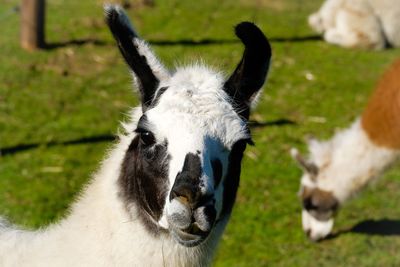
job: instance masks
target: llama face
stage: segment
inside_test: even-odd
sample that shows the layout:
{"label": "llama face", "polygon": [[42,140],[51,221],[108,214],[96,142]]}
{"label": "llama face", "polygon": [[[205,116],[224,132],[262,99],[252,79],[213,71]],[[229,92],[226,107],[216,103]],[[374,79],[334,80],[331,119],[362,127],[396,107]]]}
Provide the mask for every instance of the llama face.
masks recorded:
{"label": "llama face", "polygon": [[262,33],[253,23],[241,23],[236,28],[236,33],[246,46],[243,58],[234,72],[227,80],[219,73],[202,66],[194,66],[178,69],[172,75],[162,66],[145,43],[137,37],[126,16],[119,7],[108,7],[106,11],[106,20],[117,42],[121,52],[133,72],[140,91],[142,106],[133,127],[132,139],[123,161],[119,183],[122,197],[129,211],[138,214],[147,230],[155,234],[169,234],[183,246],[195,246],[201,243],[214,233],[220,234],[227,221],[234,203],[240,175],[240,164],[246,144],[251,142],[250,133],[247,123],[251,104],[265,80],[271,55],[269,43]]}
{"label": "llama face", "polygon": [[[327,191],[319,188],[316,183],[314,188],[303,184],[303,181],[300,188],[300,196],[303,208],[302,213],[302,223],[303,229],[306,234],[311,240],[316,241],[323,239],[331,233],[334,223],[334,216],[338,208],[338,200],[331,191]],[[302,181],[306,180],[308,178],[303,176]]]}
{"label": "llama face", "polygon": [[[231,157],[241,158],[246,144],[250,138],[246,124],[238,115],[227,101],[227,97],[221,94],[222,88],[221,80],[211,73],[202,73],[200,69],[196,68],[191,70],[178,72],[178,76],[191,73],[207,78],[199,80],[199,84],[188,84],[189,79],[184,79],[177,83],[177,86],[172,85],[161,98],[157,106],[147,112],[149,120],[154,122],[156,136],[162,140],[168,140],[168,152],[171,158],[169,164],[168,176],[169,190],[163,215],[159,220],[164,227],[172,227],[178,239],[183,243],[192,238],[200,240],[208,233],[215,222],[222,217],[224,186],[233,186],[236,193],[237,182],[234,177],[227,177]],[[188,229],[201,235],[192,237],[184,233],[183,229]],[[208,88],[202,88],[203,80],[209,82],[214,79],[215,84],[203,84]],[[187,81],[181,89],[183,80]],[[175,124],[179,120],[179,127]],[[234,146],[241,148],[234,150]],[[172,83],[176,77],[171,78]],[[172,108],[169,103],[174,103]]]}
{"label": "llama face", "polygon": [[302,168],[304,172],[301,181],[299,194],[303,208],[302,213],[302,223],[303,229],[306,234],[311,240],[316,241],[323,239],[331,233],[334,222],[334,217],[339,207],[338,195],[335,193],[337,187],[324,183],[327,180],[331,180],[336,177],[329,172],[330,159],[329,161],[328,149],[323,149],[324,153],[319,153],[319,157],[315,158],[312,153],[311,160],[306,160],[299,154],[297,150],[292,150],[292,155]]}

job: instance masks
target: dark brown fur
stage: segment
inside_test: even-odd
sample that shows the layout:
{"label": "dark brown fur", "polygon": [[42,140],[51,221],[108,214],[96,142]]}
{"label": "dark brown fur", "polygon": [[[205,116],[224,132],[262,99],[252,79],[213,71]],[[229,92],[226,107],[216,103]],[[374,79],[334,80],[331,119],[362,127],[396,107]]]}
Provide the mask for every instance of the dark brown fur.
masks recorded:
{"label": "dark brown fur", "polygon": [[335,213],[339,205],[338,201],[335,197],[332,192],[326,191],[316,188],[303,187],[302,196],[301,194],[303,204],[303,208],[305,209],[318,220],[323,221],[329,220]]}

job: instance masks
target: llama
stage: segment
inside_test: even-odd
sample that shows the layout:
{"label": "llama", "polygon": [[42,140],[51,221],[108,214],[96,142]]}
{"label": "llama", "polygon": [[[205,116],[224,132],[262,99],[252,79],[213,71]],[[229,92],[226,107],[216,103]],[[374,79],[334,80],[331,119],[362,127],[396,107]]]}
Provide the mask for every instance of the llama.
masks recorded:
{"label": "llama", "polygon": [[127,16],[119,6],[109,5],[105,7],[106,21],[118,45],[120,52],[131,70],[141,98],[141,106],[132,110],[130,122],[122,124],[125,132],[121,135],[100,168],[72,208],[69,215],[58,223],[37,231],[21,230],[7,224],[4,220],[0,221],[0,266],[208,266],[231,213],[239,183],[242,156],[247,144],[252,144],[248,122],[251,104],[258,94],[266,78],[271,56],[270,44],[259,28],[250,22],[242,22],[235,27],[236,34],[245,46],[243,57],[230,77],[225,79],[221,73],[198,64],[179,68],[173,73],[168,71],[155,56],[146,42],[140,39],[131,25]]}
{"label": "llama", "polygon": [[326,0],[320,9],[315,13],[309,16],[308,22],[312,29],[321,34],[326,42],[349,48],[359,48],[380,50],[387,46],[400,47],[400,6],[398,0]]}
{"label": "llama", "polygon": [[336,133],[332,139],[324,142],[320,142],[314,139],[309,141],[310,158],[306,159],[301,156],[296,149],[292,149],[292,155],[298,162],[304,171],[301,181],[300,196],[303,204],[302,217],[303,229],[310,238],[316,241],[324,238],[332,231],[334,220],[333,218],[340,206],[362,189],[372,180],[380,175],[397,160],[400,154],[400,58],[383,74],[362,115],[349,128]]}

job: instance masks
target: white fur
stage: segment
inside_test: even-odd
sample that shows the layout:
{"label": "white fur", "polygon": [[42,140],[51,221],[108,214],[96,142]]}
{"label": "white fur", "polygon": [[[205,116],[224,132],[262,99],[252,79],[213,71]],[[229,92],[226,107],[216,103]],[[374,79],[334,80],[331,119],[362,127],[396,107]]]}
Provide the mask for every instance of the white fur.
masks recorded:
{"label": "white fur", "polygon": [[[166,84],[168,90],[164,93],[157,106],[146,113],[149,120],[158,126],[152,130],[158,140],[168,139],[169,152],[173,156],[169,165],[170,185],[174,184],[175,178],[182,168],[182,164],[187,153],[201,152],[201,157],[204,174],[201,179],[202,192],[215,195],[217,202],[216,208],[218,217],[222,209],[222,188],[217,188],[214,193],[214,186],[212,176],[211,157],[218,157],[224,165],[223,178],[226,174],[229,151],[236,141],[249,138],[245,123],[233,109],[225,92],[215,88],[221,88],[224,80],[223,76],[203,66],[196,65],[189,68],[180,68]],[[167,196],[165,212],[159,223],[165,227],[166,217],[171,209]]]}
{"label": "white fur", "polygon": [[[368,137],[362,127],[359,119],[357,119],[350,128],[340,131],[330,140],[323,142],[312,140],[309,143],[310,156],[309,161],[315,164],[319,170],[317,177],[313,177],[305,171],[301,179],[301,187],[318,188],[325,191],[332,192],[334,197],[338,200],[341,205],[352,196],[361,190],[370,182],[377,177],[397,159],[400,155],[400,151],[380,147],[374,144]],[[312,216],[304,209],[302,213],[304,231],[308,232],[311,239],[318,240],[325,237],[331,232],[334,220],[324,221],[319,221]]]}
{"label": "white fur", "polygon": [[149,46],[148,46],[147,42],[137,38],[136,37],[133,41],[134,43],[137,47],[140,54],[146,57],[147,62],[152,70],[154,75],[161,81],[167,80],[170,76],[169,72],[163,65],[156,57]]}
{"label": "white fur", "polygon": [[326,221],[320,221],[315,218],[307,211],[303,209],[302,212],[302,224],[304,232],[309,232],[309,238],[313,240],[319,240],[327,236],[331,231],[333,227],[334,221],[332,218]]}
{"label": "white fur", "polygon": [[[214,237],[210,237],[205,243],[195,248],[187,248],[178,244],[169,236],[163,236],[161,240],[154,237],[145,230],[138,218],[130,217],[125,210],[121,201],[118,196],[117,180],[123,155],[131,139],[122,135],[120,143],[116,145],[89,186],[85,190],[78,202],[73,205],[70,216],[58,223],[46,229],[33,232],[18,230],[13,230],[2,224],[0,226],[0,266],[137,266],[160,266],[206,266],[212,258],[211,248],[215,245]],[[218,235],[218,230],[213,235]]]}
{"label": "white fur", "polygon": [[[135,215],[135,208],[132,204],[131,213],[127,212],[120,198],[117,183],[124,154],[135,135],[134,128],[142,113],[141,109],[133,109],[131,121],[123,124],[126,134],[120,136],[120,140],[114,147],[79,199],[73,206],[69,216],[60,222],[45,229],[31,232],[10,228],[4,221],[0,221],[0,266],[178,266],[207,266],[210,262],[217,243],[227,222],[228,218],[219,223],[205,242],[196,247],[188,248],[177,243],[170,235],[151,236]],[[147,112],[150,123],[155,126],[154,131],[157,140],[167,139],[172,157],[169,174],[171,185],[182,166],[186,153],[201,150],[204,161],[208,161],[207,156],[216,154],[227,163],[228,151],[234,142],[240,139],[249,137],[244,123],[229,104],[227,95],[221,90],[223,79],[221,75],[201,66],[195,66],[180,69],[167,81],[169,88],[163,95],[158,105]],[[212,167],[205,164],[204,190],[210,191],[213,186],[208,181],[212,174]],[[167,200],[166,210],[159,225],[168,229],[168,222],[165,218],[171,210],[180,210]],[[222,202],[222,185],[214,193],[218,202]],[[213,142],[212,151],[204,151],[207,142]],[[219,213],[222,208],[221,203],[217,203],[216,208]],[[227,171],[225,166],[224,175]]]}
{"label": "white fur", "polygon": [[316,32],[324,34],[324,38],[327,42],[345,47],[357,47],[375,49],[384,49],[386,42],[395,47],[400,46],[400,6],[398,0],[326,0],[319,10],[310,16],[308,21],[310,25]]}
{"label": "white fur", "polygon": [[[372,180],[385,170],[399,155],[398,151],[380,147],[371,142],[361,126],[360,120],[358,118],[355,123],[349,128],[339,132],[330,140],[325,142],[311,141],[309,145],[310,153],[310,161],[315,163],[319,168],[318,178],[312,184],[317,187],[326,191],[331,191],[338,200],[341,203],[360,190]],[[310,185],[309,177],[306,176],[302,178],[302,184],[306,185]]]}

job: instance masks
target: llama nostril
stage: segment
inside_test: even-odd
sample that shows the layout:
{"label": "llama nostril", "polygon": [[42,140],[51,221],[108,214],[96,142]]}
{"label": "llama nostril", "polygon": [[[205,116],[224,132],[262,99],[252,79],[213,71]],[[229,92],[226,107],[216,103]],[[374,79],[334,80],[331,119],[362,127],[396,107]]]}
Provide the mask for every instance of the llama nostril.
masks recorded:
{"label": "llama nostril", "polygon": [[187,197],[181,196],[176,197],[177,200],[186,206],[189,206],[189,201]]}
{"label": "llama nostril", "polygon": [[179,192],[174,189],[173,189],[170,195],[170,201],[173,201],[171,200],[176,199],[182,203],[182,204],[189,205],[189,198],[188,200],[187,196],[183,195]]}
{"label": "llama nostril", "polygon": [[177,182],[173,187],[171,191],[170,197],[170,201],[171,201],[176,198],[178,199],[184,204],[191,206],[196,206],[198,201],[200,197],[200,193],[198,189],[194,186],[190,184],[186,183],[181,183]]}

